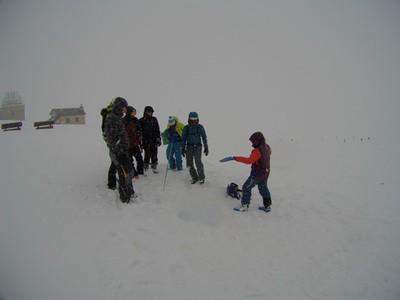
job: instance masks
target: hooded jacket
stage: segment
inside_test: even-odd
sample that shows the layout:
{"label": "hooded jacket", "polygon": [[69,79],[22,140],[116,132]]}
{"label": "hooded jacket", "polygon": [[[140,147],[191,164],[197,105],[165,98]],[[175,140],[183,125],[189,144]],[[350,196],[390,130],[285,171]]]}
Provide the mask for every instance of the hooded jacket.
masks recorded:
{"label": "hooded jacket", "polygon": [[[188,146],[202,145],[202,141],[204,146],[208,146],[208,144],[206,132],[203,126],[204,125],[198,124],[199,120],[198,115],[196,112],[189,112],[188,124],[184,127],[182,135],[182,143],[183,147]],[[197,120],[196,124],[189,122],[192,120]]]}
{"label": "hooded jacket", "polygon": [[250,176],[258,180],[267,180],[269,176],[270,170],[270,156],[272,152],[270,146],[266,144],[264,136],[261,132],[254,132],[249,139],[252,143],[253,149],[249,157],[236,156],[235,159],[236,161],[247,164],[251,164],[251,171]]}
{"label": "hooded jacket", "polygon": [[170,142],[174,143],[181,142],[182,140],[182,135],[183,129],[185,125],[179,121],[178,117],[174,116],[173,117],[174,121],[175,119],[175,124],[173,125],[168,124],[162,135],[164,144],[169,144]]}
{"label": "hooded jacket", "polygon": [[149,108],[153,109],[150,107],[146,107],[142,118],[139,119],[140,124],[142,131],[142,142],[144,147],[149,146],[158,146],[159,143],[161,138],[160,130],[158,121],[156,117],[147,115],[146,112]]}
{"label": "hooded jacket", "polygon": [[108,114],[105,121],[105,132],[110,150],[117,155],[123,154],[127,152],[129,148],[129,140],[128,135],[122,120],[123,113],[122,108],[127,106],[125,99],[125,103],[120,101],[114,101],[111,113]]}

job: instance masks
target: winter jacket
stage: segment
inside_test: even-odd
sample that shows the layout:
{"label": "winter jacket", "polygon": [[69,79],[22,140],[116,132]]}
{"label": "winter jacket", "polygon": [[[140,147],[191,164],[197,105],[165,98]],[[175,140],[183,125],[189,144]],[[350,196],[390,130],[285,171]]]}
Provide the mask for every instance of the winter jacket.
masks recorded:
{"label": "winter jacket", "polygon": [[129,148],[129,139],[128,134],[123,123],[122,118],[123,115],[120,107],[114,105],[112,111],[107,116],[105,122],[105,132],[110,150],[118,156],[127,152]]}
{"label": "winter jacket", "polygon": [[265,143],[264,137],[259,131],[250,137],[250,140],[253,144],[254,149],[249,157],[235,156],[235,160],[242,163],[248,164],[252,164],[251,168],[251,172],[250,176],[258,180],[267,180],[269,176],[270,170],[270,161],[271,149],[269,145]]}
{"label": "winter jacket", "polygon": [[139,119],[139,121],[142,131],[142,142],[144,147],[149,146],[157,146],[159,145],[161,140],[160,135],[160,130],[158,121],[156,117],[145,115],[143,117]]}
{"label": "winter jacket", "polygon": [[170,142],[174,143],[181,142],[182,140],[182,135],[183,129],[185,125],[183,123],[179,122],[179,119],[175,116],[172,118],[175,120],[175,124],[173,125],[172,126],[168,124],[162,135],[164,144],[169,144]]}
{"label": "winter jacket", "polygon": [[126,130],[128,134],[130,144],[130,148],[135,148],[133,147],[141,146],[142,142],[142,132],[140,123],[138,119],[129,115],[126,115],[123,119],[124,124]]}
{"label": "winter jacket", "polygon": [[204,128],[203,125],[199,124],[188,124],[183,128],[182,137],[182,143],[183,147],[186,145],[190,146],[191,145],[201,145],[203,141],[203,145],[208,145],[207,138],[207,136]]}

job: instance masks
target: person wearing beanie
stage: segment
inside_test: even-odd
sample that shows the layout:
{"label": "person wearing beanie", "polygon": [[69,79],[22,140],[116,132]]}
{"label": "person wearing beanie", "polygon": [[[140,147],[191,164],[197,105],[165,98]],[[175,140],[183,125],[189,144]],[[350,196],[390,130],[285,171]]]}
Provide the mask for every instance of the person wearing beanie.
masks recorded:
{"label": "person wearing beanie", "polygon": [[135,175],[143,175],[144,173],[143,159],[141,151],[142,143],[142,132],[141,127],[139,121],[136,116],[136,110],[133,106],[128,106],[126,114],[123,119],[126,130],[128,134],[130,147],[129,148],[129,154],[135,158],[136,164]]}
{"label": "person wearing beanie", "polygon": [[129,203],[131,199],[136,197],[132,183],[133,172],[131,156],[129,154],[129,137],[122,120],[123,114],[126,113],[128,103],[123,97],[118,97],[113,100],[112,111],[107,116],[105,122],[105,133],[107,138],[109,149],[109,154],[112,161],[116,167],[118,173],[118,177],[120,200],[124,203]]}
{"label": "person wearing beanie", "polygon": [[260,132],[256,132],[251,135],[249,139],[252,143],[253,149],[249,157],[237,156],[226,157],[220,160],[220,162],[225,162],[234,160],[246,164],[251,164],[251,170],[250,175],[243,185],[242,190],[243,195],[239,206],[234,208],[234,210],[242,212],[248,210],[251,197],[251,191],[257,184],[259,192],[263,199],[263,205],[258,208],[268,213],[271,209],[271,204],[272,204],[270,192],[267,185],[267,181],[270,173],[270,164],[271,148],[266,142],[264,135]]}
{"label": "person wearing beanie", "polygon": [[188,118],[188,124],[184,127],[182,135],[182,149],[181,147],[182,156],[186,157],[186,164],[189,170],[191,177],[191,183],[194,184],[199,181],[201,185],[204,183],[205,179],[204,167],[202,161],[203,145],[204,147],[204,153],[207,157],[209,151],[206,132],[203,125],[199,124],[199,118],[197,112],[190,112]]}
{"label": "person wearing beanie", "polygon": [[157,118],[153,116],[154,111],[151,106],[146,106],[144,110],[143,117],[139,119],[140,124],[142,131],[142,142],[144,153],[144,171],[147,171],[150,165],[154,173],[158,173],[157,167],[158,163],[158,147],[161,146],[161,137],[159,125]]}
{"label": "person wearing beanie", "polygon": [[184,170],[183,169],[181,148],[182,144],[182,134],[184,126],[179,120],[177,116],[169,116],[167,126],[162,135],[164,144],[167,145],[166,154],[169,169],[180,171]]}

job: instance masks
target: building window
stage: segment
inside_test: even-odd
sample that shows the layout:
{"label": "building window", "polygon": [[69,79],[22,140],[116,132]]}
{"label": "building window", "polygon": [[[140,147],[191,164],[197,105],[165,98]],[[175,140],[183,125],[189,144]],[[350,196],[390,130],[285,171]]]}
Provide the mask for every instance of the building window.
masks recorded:
{"label": "building window", "polygon": [[66,119],[66,123],[69,124],[70,122],[70,118],[67,117]]}
{"label": "building window", "polygon": [[79,121],[79,117],[75,117],[75,123],[81,123]]}

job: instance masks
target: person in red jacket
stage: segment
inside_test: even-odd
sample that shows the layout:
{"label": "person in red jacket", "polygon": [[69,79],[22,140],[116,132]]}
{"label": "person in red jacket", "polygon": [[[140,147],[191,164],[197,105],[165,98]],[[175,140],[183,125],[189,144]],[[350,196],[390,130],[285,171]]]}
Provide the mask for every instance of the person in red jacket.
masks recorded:
{"label": "person in red jacket", "polygon": [[220,160],[220,162],[224,162],[234,160],[246,164],[251,164],[251,170],[250,175],[243,185],[242,188],[243,194],[240,206],[234,208],[234,210],[243,212],[248,210],[250,202],[252,189],[257,185],[259,192],[263,199],[263,206],[259,207],[259,209],[269,212],[271,209],[271,196],[267,184],[270,171],[270,162],[271,148],[266,142],[264,135],[260,132],[256,132],[251,135],[249,139],[252,143],[253,149],[249,157],[237,156],[226,157]]}
{"label": "person in red jacket", "polygon": [[126,114],[124,118],[123,118],[126,130],[128,134],[129,140],[129,154],[135,158],[136,162],[136,169],[135,175],[144,175],[144,169],[142,153],[142,130],[139,121],[136,116],[136,110],[133,106],[128,106]]}

